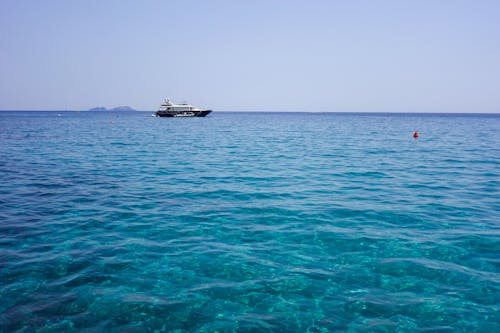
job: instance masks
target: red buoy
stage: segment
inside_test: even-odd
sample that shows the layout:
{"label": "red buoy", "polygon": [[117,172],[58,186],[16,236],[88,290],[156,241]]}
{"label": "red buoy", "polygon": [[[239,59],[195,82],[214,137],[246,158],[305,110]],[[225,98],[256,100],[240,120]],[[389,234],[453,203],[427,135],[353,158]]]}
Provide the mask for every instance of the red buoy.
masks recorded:
{"label": "red buoy", "polygon": [[418,131],[415,131],[413,135],[413,136],[415,139],[419,137],[419,135]]}

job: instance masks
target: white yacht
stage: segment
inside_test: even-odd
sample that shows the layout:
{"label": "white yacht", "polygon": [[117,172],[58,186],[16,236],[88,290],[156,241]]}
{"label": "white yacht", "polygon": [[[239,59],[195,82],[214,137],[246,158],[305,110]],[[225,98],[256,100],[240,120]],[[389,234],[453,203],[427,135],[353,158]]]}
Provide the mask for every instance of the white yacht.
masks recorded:
{"label": "white yacht", "polygon": [[195,107],[189,104],[174,104],[171,100],[167,98],[160,106],[159,110],[155,114],[155,116],[160,117],[204,117],[213,111],[212,110],[208,110]]}

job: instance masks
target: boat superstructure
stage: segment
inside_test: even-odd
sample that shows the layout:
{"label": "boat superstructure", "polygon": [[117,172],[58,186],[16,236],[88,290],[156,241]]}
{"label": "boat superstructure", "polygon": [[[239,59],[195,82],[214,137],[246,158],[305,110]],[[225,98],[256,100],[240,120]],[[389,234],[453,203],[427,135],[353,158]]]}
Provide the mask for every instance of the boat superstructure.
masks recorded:
{"label": "boat superstructure", "polygon": [[164,102],[160,106],[159,110],[155,114],[155,116],[160,117],[204,117],[213,111],[212,110],[208,110],[195,107],[189,104],[177,104],[173,103],[170,99],[166,98]]}

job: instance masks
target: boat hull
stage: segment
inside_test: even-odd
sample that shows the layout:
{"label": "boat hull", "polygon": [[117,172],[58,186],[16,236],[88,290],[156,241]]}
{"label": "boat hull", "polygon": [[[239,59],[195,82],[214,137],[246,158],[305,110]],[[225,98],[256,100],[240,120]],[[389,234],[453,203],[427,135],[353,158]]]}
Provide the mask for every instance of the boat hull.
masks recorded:
{"label": "boat hull", "polygon": [[154,114],[158,117],[204,117],[213,111],[209,110],[201,110],[199,111],[158,111]]}

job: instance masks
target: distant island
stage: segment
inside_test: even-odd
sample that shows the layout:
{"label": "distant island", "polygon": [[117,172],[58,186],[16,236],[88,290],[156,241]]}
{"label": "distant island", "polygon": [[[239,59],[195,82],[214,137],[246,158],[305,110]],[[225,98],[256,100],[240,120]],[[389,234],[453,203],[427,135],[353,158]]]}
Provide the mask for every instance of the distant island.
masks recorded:
{"label": "distant island", "polygon": [[128,106],[120,106],[116,107],[108,109],[104,107],[95,107],[88,110],[89,111],[136,111],[136,110]]}

